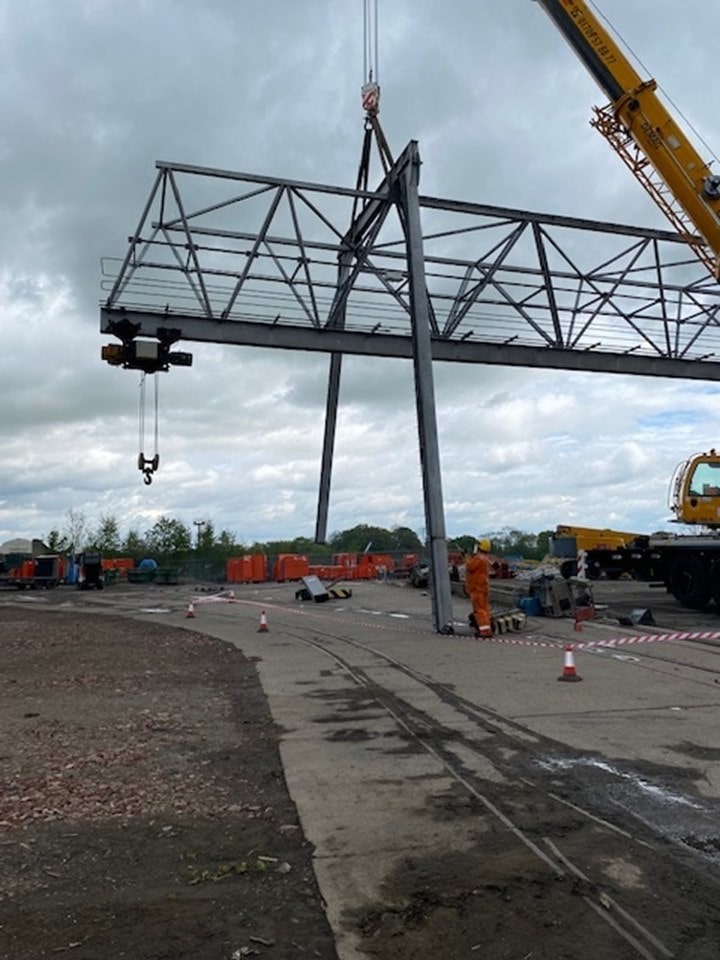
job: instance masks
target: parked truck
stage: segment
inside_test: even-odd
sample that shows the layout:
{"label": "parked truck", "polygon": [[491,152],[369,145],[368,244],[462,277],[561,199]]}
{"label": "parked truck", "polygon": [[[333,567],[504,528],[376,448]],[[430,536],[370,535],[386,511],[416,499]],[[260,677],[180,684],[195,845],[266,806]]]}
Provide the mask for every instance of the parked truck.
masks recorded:
{"label": "parked truck", "polygon": [[[640,559],[635,555],[635,548],[644,549],[647,545],[647,537],[637,533],[619,531],[603,528],[593,528],[559,524],[551,536],[549,546],[551,556],[560,560],[560,573],[567,579],[580,573],[588,579],[595,580],[604,575],[609,579],[619,579],[625,572],[644,580],[640,575]],[[581,559],[582,571],[577,562]]]}
{"label": "parked truck", "polygon": [[[676,467],[670,484],[669,503],[674,522],[696,527],[697,533],[660,533],[637,537],[622,546],[586,550],[587,577],[594,579],[603,574],[615,580],[625,572],[636,578],[662,584],[682,606],[698,610],[713,601],[720,610],[720,456],[714,448],[691,457]],[[564,572],[567,577],[573,575],[569,565]]]}

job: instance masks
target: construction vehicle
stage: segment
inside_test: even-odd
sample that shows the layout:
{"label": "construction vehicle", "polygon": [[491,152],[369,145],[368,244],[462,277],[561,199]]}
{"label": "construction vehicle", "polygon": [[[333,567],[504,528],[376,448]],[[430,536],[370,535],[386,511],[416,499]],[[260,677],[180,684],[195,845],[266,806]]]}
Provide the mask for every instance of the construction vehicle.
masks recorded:
{"label": "construction vehicle", "polygon": [[618,579],[626,572],[634,576],[639,572],[634,569],[639,564],[629,565],[629,556],[624,548],[630,548],[639,543],[643,544],[646,539],[642,534],[612,530],[568,525],[558,525],[550,538],[549,546],[550,556],[560,560],[560,573],[566,579],[579,575],[594,580],[604,575],[609,579]]}
{"label": "construction vehicle", "polygon": [[705,453],[696,454],[677,466],[671,480],[669,495],[669,504],[675,522],[698,527],[698,535],[683,534],[674,536],[657,534],[649,537],[646,548],[640,555],[641,566],[646,568],[648,577],[653,579],[659,575],[669,591],[682,606],[698,609],[703,607],[712,599],[720,609],[720,456],[714,448]]}
{"label": "construction vehicle", "polygon": [[720,175],[714,174],[658,97],[656,80],[641,78],[610,33],[585,3],[574,0],[535,0],[548,14],[610,101],[605,107],[595,109],[595,116],[591,123],[605,138],[716,279],[720,272]]}
{"label": "construction vehicle", "polygon": [[561,574],[567,578],[578,574],[592,580],[604,575],[609,579],[619,579],[623,574],[664,586],[682,606],[699,610],[712,600],[720,610],[720,454],[713,448],[706,453],[696,454],[677,466],[672,477],[669,492],[669,506],[673,514],[672,522],[698,527],[697,534],[680,534],[660,533],[636,536],[622,545],[590,548],[578,551],[577,561],[568,557],[561,566]]}
{"label": "construction vehicle", "polygon": [[[655,79],[642,79],[609,31],[591,11],[587,3],[576,0],[536,0],[551,19],[611,102],[596,111],[591,124],[601,133],[716,279],[720,278],[720,175],[714,174],[658,97]],[[699,527],[698,535],[651,535],[614,548],[586,551],[585,560],[599,564],[587,571],[617,578],[624,573],[662,583],[681,605],[700,609],[712,599],[720,609],[720,456],[713,450],[692,457],[677,467],[670,485],[673,521]]]}

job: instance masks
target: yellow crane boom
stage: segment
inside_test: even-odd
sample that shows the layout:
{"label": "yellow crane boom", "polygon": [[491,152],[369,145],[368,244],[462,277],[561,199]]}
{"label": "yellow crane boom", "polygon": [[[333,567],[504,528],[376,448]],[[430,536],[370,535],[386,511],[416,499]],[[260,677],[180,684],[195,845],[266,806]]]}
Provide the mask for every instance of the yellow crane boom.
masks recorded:
{"label": "yellow crane boom", "polygon": [[596,109],[592,125],[602,133],[677,229],[693,247],[696,253],[716,278],[720,275],[720,176],[714,174],[658,97],[655,79],[642,79],[611,35],[590,10],[588,4],[574,0],[535,0],[547,13],[610,100],[607,106]]}

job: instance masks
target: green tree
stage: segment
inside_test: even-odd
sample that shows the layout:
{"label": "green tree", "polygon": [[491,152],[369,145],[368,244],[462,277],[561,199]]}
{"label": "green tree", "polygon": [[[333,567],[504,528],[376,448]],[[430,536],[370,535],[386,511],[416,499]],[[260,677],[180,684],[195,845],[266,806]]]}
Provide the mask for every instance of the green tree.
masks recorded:
{"label": "green tree", "polygon": [[100,552],[107,556],[115,556],[119,555],[121,547],[121,540],[118,520],[113,515],[102,515],[94,536],[94,544]]}
{"label": "green tree", "polygon": [[383,553],[397,549],[396,542],[392,532],[384,528],[364,524],[360,524],[348,530],[332,534],[329,544],[333,552],[358,552]]}
{"label": "green tree", "polygon": [[244,547],[237,542],[235,534],[223,529],[217,539],[217,546],[220,551],[230,556],[240,552],[244,552]]}
{"label": "green tree", "polygon": [[322,550],[315,541],[310,538],[304,537],[298,537],[291,540],[283,540],[263,542],[255,542],[248,548],[248,552],[253,553],[265,553],[270,555],[287,554],[293,554],[312,555],[317,554],[319,550]]}
{"label": "green tree", "polygon": [[214,526],[211,520],[204,520],[197,528],[197,550],[199,555],[211,555],[215,543],[215,535]]}
{"label": "green tree", "polygon": [[551,531],[544,531],[540,533],[530,533],[518,530],[514,528],[507,527],[500,530],[481,534],[491,541],[493,554],[500,557],[519,556],[528,559],[541,560],[548,552],[548,544]]}
{"label": "green tree", "polygon": [[45,539],[47,545],[50,553],[55,554],[62,554],[68,551],[68,543],[66,537],[60,534],[60,533],[56,528],[52,528]]}
{"label": "green tree", "polygon": [[449,541],[448,548],[452,550],[460,550],[466,554],[471,554],[477,541],[477,537],[472,535],[462,535]]}
{"label": "green tree", "polygon": [[146,540],[149,551],[157,555],[156,559],[164,560],[168,559],[179,560],[184,559],[190,552],[192,548],[192,535],[190,529],[182,520],[161,516],[148,533]]}
{"label": "green tree", "polygon": [[140,533],[136,530],[130,529],[126,535],[121,546],[121,553],[131,557],[138,561],[147,553],[147,548],[144,540]]}
{"label": "green tree", "polygon": [[398,526],[391,530],[394,543],[393,549],[397,551],[410,552],[419,552],[422,548],[422,543],[416,532],[407,527]]}

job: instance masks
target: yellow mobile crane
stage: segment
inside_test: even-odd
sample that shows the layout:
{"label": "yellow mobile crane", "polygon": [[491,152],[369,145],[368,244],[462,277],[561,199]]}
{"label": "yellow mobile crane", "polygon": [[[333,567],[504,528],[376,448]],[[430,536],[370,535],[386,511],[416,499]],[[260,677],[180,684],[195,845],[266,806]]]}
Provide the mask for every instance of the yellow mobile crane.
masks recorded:
{"label": "yellow mobile crane", "polygon": [[[610,103],[596,110],[591,124],[604,136],[717,280],[720,276],[720,176],[714,174],[658,97],[655,79],[642,79],[606,28],[591,11],[588,3],[575,0],[535,0],[544,9],[609,99]],[[625,544],[587,550],[588,567],[596,577],[603,573],[614,579],[625,572],[639,578],[660,581],[682,606],[703,608],[711,599],[720,609],[720,454],[714,448],[679,464],[671,482],[669,504],[675,522],[695,526],[698,534],[641,536]]]}
{"label": "yellow mobile crane", "polygon": [[716,279],[720,276],[720,176],[714,174],[658,97],[656,80],[641,78],[608,31],[591,11],[588,4],[574,0],[536,0],[550,17],[609,99],[609,105],[594,109],[595,115],[591,123],[608,141]]}

